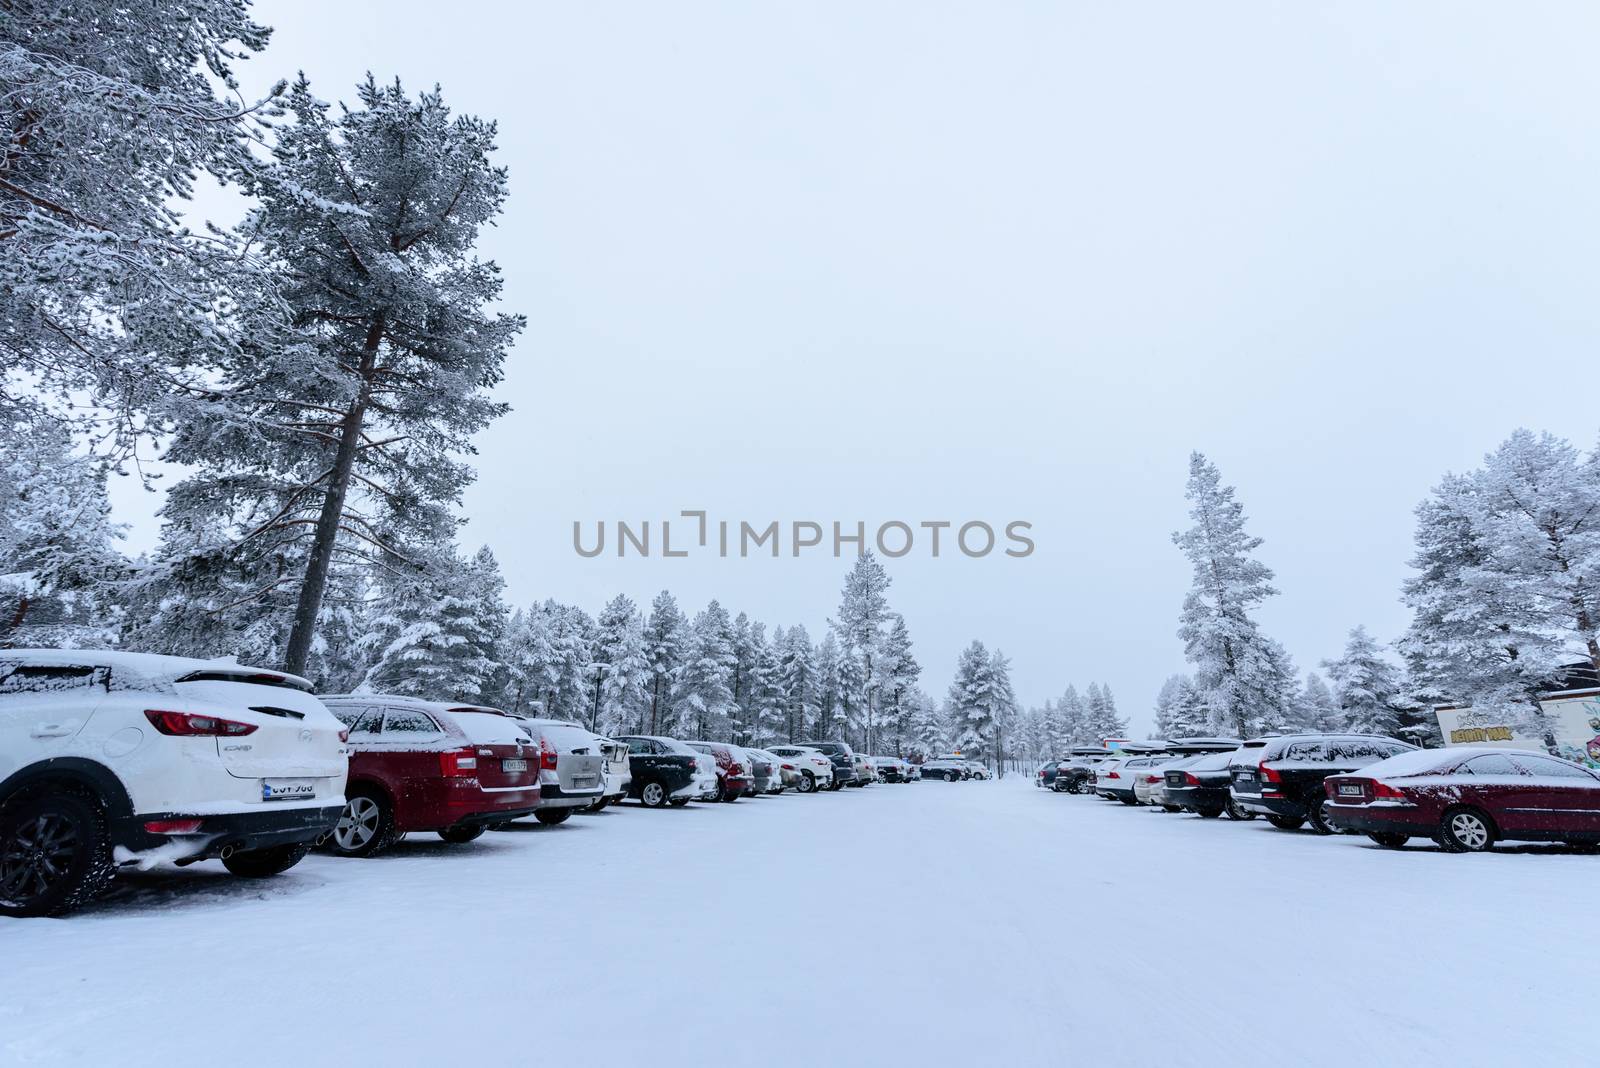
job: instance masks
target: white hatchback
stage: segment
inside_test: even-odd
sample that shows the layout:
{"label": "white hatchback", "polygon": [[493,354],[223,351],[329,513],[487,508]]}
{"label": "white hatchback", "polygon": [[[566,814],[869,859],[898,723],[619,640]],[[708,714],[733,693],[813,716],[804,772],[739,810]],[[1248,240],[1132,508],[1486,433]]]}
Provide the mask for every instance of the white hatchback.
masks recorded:
{"label": "white hatchback", "polygon": [[331,833],[343,808],[348,762],[345,728],[311,692],[310,683],[296,676],[234,663],[124,652],[0,649],[0,915],[53,915],[86,903],[104,889],[118,866],[220,859],[230,872],[250,878],[276,875],[298,863],[313,844]]}
{"label": "white hatchback", "polygon": [[795,769],[801,777],[796,787],[799,792],[808,793],[831,787],[834,779],[834,765],[826,755],[811,747],[792,745],[769,746],[768,752],[795,764]]}

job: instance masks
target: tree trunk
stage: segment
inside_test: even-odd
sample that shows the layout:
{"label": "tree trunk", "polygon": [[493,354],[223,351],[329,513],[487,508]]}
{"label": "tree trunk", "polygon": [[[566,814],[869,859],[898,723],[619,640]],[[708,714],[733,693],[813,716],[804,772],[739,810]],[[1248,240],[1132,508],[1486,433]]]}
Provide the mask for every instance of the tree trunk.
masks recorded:
{"label": "tree trunk", "polygon": [[285,657],[285,670],[292,674],[304,675],[329,572],[356,456],[359,449],[377,355],[386,326],[386,315],[380,311],[373,319],[364,343],[359,370],[360,382],[355,399],[342,420],[334,464],[315,530],[306,575],[301,585]]}

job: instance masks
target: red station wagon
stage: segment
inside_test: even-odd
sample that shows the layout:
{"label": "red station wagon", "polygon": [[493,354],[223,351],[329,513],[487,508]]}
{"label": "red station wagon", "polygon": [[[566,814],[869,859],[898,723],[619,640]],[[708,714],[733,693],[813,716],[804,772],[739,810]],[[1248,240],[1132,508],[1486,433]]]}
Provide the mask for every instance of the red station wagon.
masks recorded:
{"label": "red station wagon", "polygon": [[328,845],[336,853],[349,856],[372,856],[410,831],[432,831],[451,844],[470,842],[489,828],[533,813],[539,802],[540,743],[520,721],[498,710],[476,706],[443,704],[396,696],[328,696],[322,702],[350,728],[351,758],[344,813]]}
{"label": "red station wagon", "polygon": [[1381,845],[1397,849],[1414,836],[1431,837],[1448,853],[1489,850],[1497,840],[1563,841],[1579,847],[1600,843],[1600,775],[1575,763],[1531,751],[1464,747],[1408,752],[1371,765],[1359,773],[1332,776],[1325,780],[1328,819],[1336,828],[1364,833]]}

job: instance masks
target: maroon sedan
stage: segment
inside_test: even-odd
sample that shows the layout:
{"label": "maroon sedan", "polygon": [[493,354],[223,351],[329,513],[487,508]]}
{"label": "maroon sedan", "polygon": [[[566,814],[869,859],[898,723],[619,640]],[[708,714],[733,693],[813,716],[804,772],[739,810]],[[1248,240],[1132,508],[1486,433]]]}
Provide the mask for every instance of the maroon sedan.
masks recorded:
{"label": "maroon sedan", "polygon": [[746,793],[754,784],[752,769],[742,762],[726,744],[706,741],[688,741],[690,747],[712,756],[716,763],[719,787],[717,801],[734,802]]}
{"label": "maroon sedan", "polygon": [[1432,837],[1447,852],[1487,851],[1498,840],[1559,841],[1582,847],[1600,843],[1600,775],[1569,761],[1524,750],[1473,748],[1411,751],[1373,764],[1356,774],[1331,776],[1325,782],[1329,820],[1338,829],[1363,833],[1382,846],[1398,849],[1412,837]]}
{"label": "maroon sedan", "polygon": [[428,702],[404,696],[323,696],[326,706],[350,728],[349,744],[352,751],[344,812],[327,846],[336,854],[366,857],[383,850],[408,831],[436,832],[447,843],[465,843],[479,837],[486,829],[531,814],[538,805],[541,741],[530,734],[522,721],[495,709]]}

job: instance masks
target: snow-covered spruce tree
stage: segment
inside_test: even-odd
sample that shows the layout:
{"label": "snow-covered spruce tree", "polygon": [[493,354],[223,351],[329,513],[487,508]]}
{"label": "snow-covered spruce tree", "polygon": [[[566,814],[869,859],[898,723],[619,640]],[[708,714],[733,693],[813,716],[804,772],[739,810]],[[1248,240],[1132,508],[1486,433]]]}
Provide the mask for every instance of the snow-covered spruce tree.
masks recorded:
{"label": "snow-covered spruce tree", "polygon": [[549,608],[554,602],[548,602],[515,612],[508,625],[505,646],[505,656],[508,676],[505,708],[520,713],[531,713],[539,709],[545,692],[556,683],[558,673],[553,631],[555,618]]}
{"label": "snow-covered spruce tree", "polygon": [[732,622],[730,649],[733,658],[729,683],[731,698],[729,710],[731,739],[736,742],[746,742],[751,735],[755,720],[753,688],[752,684],[758,650],[755,638],[755,628],[760,624],[753,624],[745,612],[739,612]]}
{"label": "snow-covered spruce tree", "polygon": [[622,733],[638,721],[640,709],[644,706],[649,668],[644,621],[633,601],[619,594],[607,604],[597,619],[596,635],[590,667],[592,698],[587,718],[590,729],[602,734]]}
{"label": "snow-covered spruce tree", "polygon": [[880,667],[881,656],[891,618],[886,593],[892,581],[869,549],[859,556],[847,575],[835,623],[840,649],[841,702],[847,710],[847,719],[855,731],[859,744],[871,751],[877,742],[879,690],[882,681]]}
{"label": "snow-covered spruce tree", "polygon": [[1127,721],[1119,714],[1109,685],[1103,686],[1091,682],[1086,692],[1085,703],[1085,727],[1089,741],[1085,744],[1101,744],[1105,739],[1125,737],[1127,729]]}
{"label": "snow-covered spruce tree", "polygon": [[1166,679],[1158,694],[1155,707],[1155,737],[1169,739],[1198,736],[1205,733],[1205,720],[1203,714],[1197,722],[1189,717],[1195,709],[1194,689],[1188,676],[1183,674],[1174,674]]}
{"label": "snow-covered spruce tree", "polygon": [[645,626],[644,639],[646,663],[647,711],[641,716],[640,729],[650,735],[661,730],[670,711],[673,684],[681,664],[686,640],[687,624],[673,596],[664,590],[652,600],[651,611]]}
{"label": "snow-covered spruce tree", "polygon": [[844,733],[843,715],[840,705],[840,652],[833,629],[829,627],[818,645],[816,654],[818,707],[816,719],[809,734],[811,740],[825,740],[841,738]]}
{"label": "snow-covered spruce tree", "polygon": [[1299,725],[1304,730],[1320,733],[1335,733],[1348,730],[1347,719],[1324,680],[1315,672],[1306,672],[1297,704],[1304,721]]}
{"label": "snow-covered spruce tree", "polygon": [[885,635],[878,665],[880,679],[876,688],[882,707],[883,730],[890,744],[881,747],[897,756],[903,756],[903,749],[911,734],[911,707],[907,699],[920,680],[921,668],[914,656],[908,628],[901,614],[893,613],[891,623]]}
{"label": "snow-covered spruce tree", "polygon": [[1195,665],[1193,684],[1207,699],[1212,733],[1246,738],[1259,733],[1264,722],[1281,717],[1285,700],[1285,656],[1259,630],[1250,613],[1276,591],[1271,585],[1272,572],[1252,556],[1262,540],[1246,534],[1244,510],[1234,498],[1234,488],[1222,485],[1218,471],[1201,453],[1192,453],[1186,493],[1194,526],[1172,537],[1193,566],[1193,585],[1183,604],[1179,632],[1188,660]]}
{"label": "snow-covered spruce tree", "polygon": [[1362,625],[1350,630],[1345,651],[1338,659],[1322,662],[1331,683],[1334,700],[1346,729],[1354,732],[1395,736],[1401,727],[1399,704],[1403,687],[1400,669],[1384,658],[1380,648]]}
{"label": "snow-covered spruce tree", "polygon": [[1018,720],[1018,706],[1011,678],[1009,659],[998,648],[991,653],[989,664],[989,692],[991,731],[987,747],[997,777],[1004,777],[1007,761],[1011,758],[1010,745]]}
{"label": "snow-covered spruce tree", "polygon": [[704,610],[697,614],[690,629],[684,660],[674,685],[673,706],[676,728],[673,734],[700,739],[724,737],[728,734],[732,701],[731,680],[734,656],[731,646],[731,625],[726,610],[714,599]]}
{"label": "snow-covered spruce tree", "polygon": [[1537,694],[1559,678],[1562,668],[1577,661],[1600,668],[1600,454],[1582,455],[1563,439],[1520,429],[1485,459],[1484,467],[1464,477],[1448,476],[1418,510],[1416,574],[1405,586],[1405,597],[1415,616],[1401,647],[1419,690],[1447,695],[1477,712],[1539,728],[1542,718]]}
{"label": "snow-covered spruce tree", "polygon": [[992,657],[981,641],[975,640],[959,655],[956,671],[947,696],[947,713],[950,719],[951,741],[956,750],[974,757],[987,752],[994,733],[996,704]]}
{"label": "snow-covered spruce tree", "polygon": [[764,632],[764,625],[758,623],[752,628],[756,651],[752,669],[749,704],[753,712],[752,740],[758,746],[769,746],[782,737],[785,708],[782,686],[782,675],[777,643],[768,641]]}
{"label": "snow-covered spruce tree", "polygon": [[249,18],[246,0],[194,0],[182,4],[85,2],[0,5],[0,113],[7,139],[0,179],[0,410],[78,415],[85,396],[96,403],[90,414],[120,456],[132,448],[139,434],[175,417],[174,401],[207,398],[213,370],[231,354],[228,308],[259,267],[254,258],[219,236],[186,230],[179,208],[202,172],[233,180],[251,165],[246,146],[272,105],[221,98],[237,95],[232,67],[265,45],[269,31]]}
{"label": "snow-covered spruce tree", "polygon": [[448,539],[453,525],[449,512],[472,473],[458,457],[471,451],[470,437],[505,409],[487,397],[522,320],[487,310],[501,291],[498,269],[470,255],[480,229],[501,212],[507,174],[491,164],[495,127],[472,117],[452,117],[437,91],[412,99],[397,85],[362,84],[357,106],[332,112],[301,78],[285,99],[294,120],[278,130],[270,163],[256,169],[247,186],[258,202],[239,232],[270,262],[274,273],[272,299],[288,311],[288,330],[250,340],[223,373],[214,403],[198,409],[175,433],[166,458],[197,470],[171,492],[164,513],[170,531],[161,553],[174,583],[206,581],[251,593],[217,608],[262,619],[284,631],[282,663],[298,673],[312,650],[321,603],[331,572],[344,560],[404,569],[444,557],[425,548]]}
{"label": "snow-covered spruce tree", "polygon": [[1082,696],[1074,686],[1069,683],[1057,705],[1058,715],[1061,721],[1066,744],[1070,746],[1080,746],[1092,744],[1087,717],[1087,707]]}
{"label": "snow-covered spruce tree", "polygon": [[129,566],[114,544],[124,535],[122,527],[111,522],[103,465],[75,451],[67,427],[46,417],[21,430],[0,455],[0,647],[35,646],[104,646],[117,641],[117,607],[107,599],[107,589]]}
{"label": "snow-covered spruce tree", "polygon": [[496,699],[505,683],[498,654],[505,624],[496,607],[503,583],[492,555],[485,549],[468,562],[447,551],[410,569],[385,572],[377,581],[379,592],[365,642],[371,661],[362,688],[368,692],[401,694],[435,700],[479,702]]}
{"label": "snow-covered spruce tree", "polygon": [[947,733],[947,718],[937,701],[918,687],[910,696],[908,703],[912,706],[910,747],[907,756],[933,757],[950,749]]}
{"label": "snow-covered spruce tree", "polygon": [[815,651],[805,626],[797,624],[785,632],[779,651],[779,686],[783,708],[783,740],[793,742],[808,737],[816,723],[819,707],[819,676]]}

